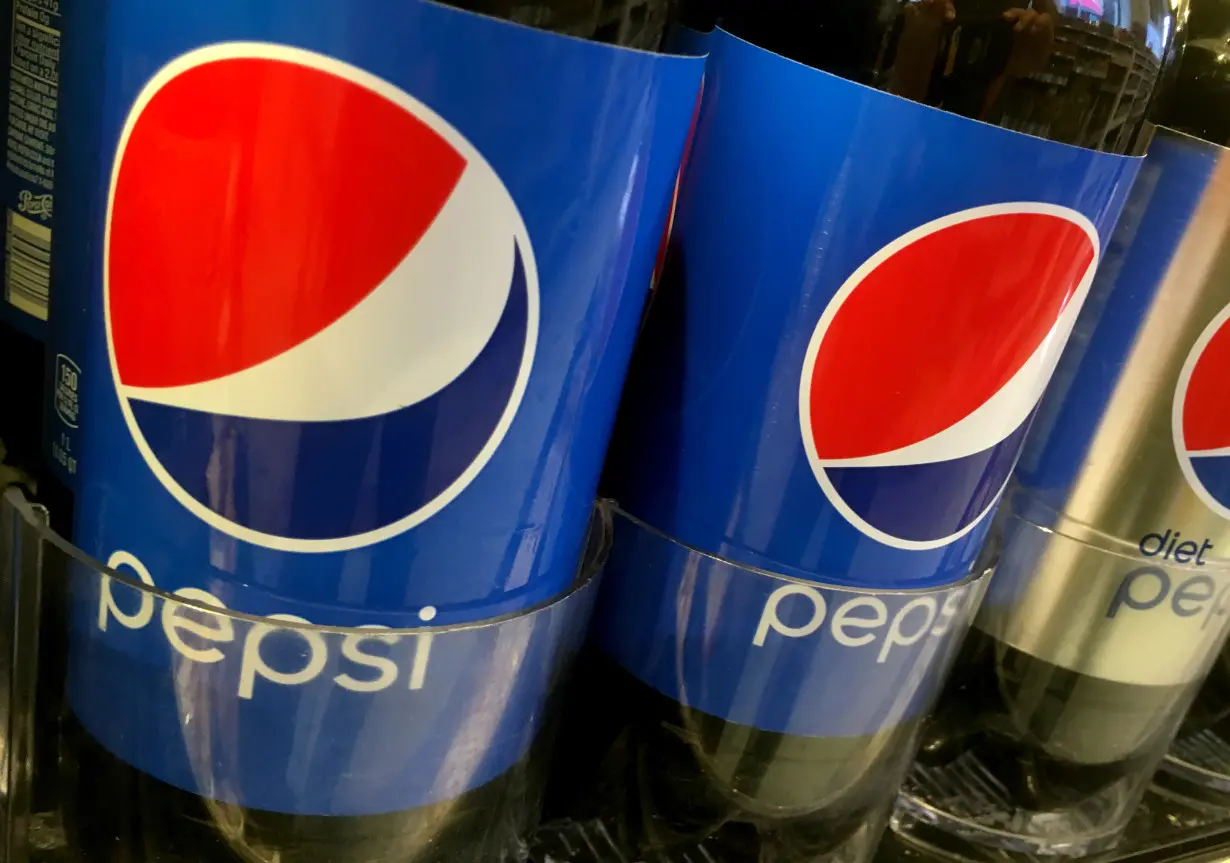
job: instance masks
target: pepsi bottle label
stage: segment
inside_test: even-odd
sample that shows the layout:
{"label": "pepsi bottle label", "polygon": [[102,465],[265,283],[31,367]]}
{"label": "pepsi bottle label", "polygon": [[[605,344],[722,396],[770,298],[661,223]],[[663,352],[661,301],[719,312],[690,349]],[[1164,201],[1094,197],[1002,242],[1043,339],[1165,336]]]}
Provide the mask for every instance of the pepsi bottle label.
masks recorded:
{"label": "pepsi bottle label", "polygon": [[681,191],[675,234],[679,252],[658,293],[629,386],[628,409],[617,442],[611,492],[629,512],[690,545],[746,564],[807,578],[868,587],[933,585],[964,579],[1015,461],[1026,429],[1089,288],[1104,242],[1117,218],[1140,161],[1033,138],[934,109],[797,64],[719,30],[709,40],[710,57],[694,152]]}
{"label": "pepsi bottle label", "polygon": [[89,143],[65,152],[67,161],[98,163],[90,206],[68,211],[69,248],[65,281],[89,310],[84,329],[56,346],[80,366],[81,428],[77,433],[77,535],[86,551],[105,561],[117,548],[133,551],[177,587],[221,580],[294,601],[380,611],[437,608],[440,623],[489,618],[556,596],[572,577],[630,348],[663,230],[704,61],[623,49],[576,40],[424,2],[378,0],[358,10],[343,0],[274,0],[255,15],[247,2],[120,0],[96,23],[107,34],[99,64],[102,158]]}
{"label": "pepsi bottle label", "polygon": [[754,728],[814,738],[857,738],[896,727],[925,713],[938,693],[946,671],[976,610],[983,586],[977,579],[926,591],[858,591],[783,578],[712,557],[679,544],[634,519],[616,519],[614,541],[594,626],[596,641],[608,655],[641,681],[687,707]]}
{"label": "pepsi bottle label", "polygon": [[[74,714],[92,736],[133,767],[178,788],[219,801],[262,810],[307,815],[347,816],[403,811],[451,799],[498,778],[526,756],[544,720],[543,705],[581,639],[595,590],[592,581],[558,601],[531,613],[469,627],[433,629],[431,609],[419,613],[417,630],[399,631],[377,624],[342,631],[313,629],[309,619],[291,613],[252,619],[232,617],[215,593],[187,586],[166,597],[144,592],[79,564],[71,570],[75,645],[68,675]],[[120,550],[109,561],[116,570],[156,588],[162,579],[133,554]]]}
{"label": "pepsi bottle label", "polygon": [[[573,583],[624,372],[664,226],[703,71],[703,59],[630,50],[569,38],[419,0],[267,0],[256,9],[246,0],[120,0],[78,6],[64,73],[79,85],[64,108],[77,144],[60,155],[76,194],[60,214],[65,315],[52,315],[54,349],[79,367],[80,428],[75,431],[75,539],[88,554],[208,603],[260,616],[288,615],[322,625],[410,627],[488,620],[548,603]],[[266,661],[286,677],[327,655],[325,670],[301,683],[254,680],[250,696],[236,684],[252,642],[197,634],[185,643],[208,654],[204,725],[237,717],[252,743],[243,763],[218,765],[207,783],[190,761],[197,742],[176,730],[175,627],[124,604],[121,618],[94,594],[73,648],[72,708],[103,745],[150,775],[206,795],[289,812],[387,812],[474,788],[524,755],[524,736],[500,733],[482,741],[481,761],[436,784],[410,775],[436,741],[452,739],[476,699],[514,725],[542,707],[542,682],[496,684],[501,662],[523,656],[500,637],[463,633],[437,639],[421,692],[407,690],[413,659],[387,655],[400,670],[389,687],[355,691],[336,685],[337,645],[306,666]],[[309,703],[332,705],[313,721],[322,739],[341,741],[305,774],[319,792],[284,790],[286,743],[262,738],[260,726],[286,733]],[[325,801],[330,777],[354,769],[349,757],[400,764],[383,793],[356,791],[347,803]],[[136,728],[131,703],[148,704],[152,726]],[[557,642],[534,637],[523,648],[547,655]],[[405,737],[410,715],[421,717],[421,740]]]}
{"label": "pepsi bottle label", "polygon": [[1108,681],[1145,686],[1175,686],[1200,679],[1230,630],[1230,571],[1223,561],[1207,558],[1212,543],[1200,545],[1171,530],[1147,535],[1137,544],[1116,541],[1024,503],[1023,517],[1006,522],[1002,550],[975,625],[998,641],[1055,666]]}
{"label": "pepsi bottle label", "polygon": [[4,189],[6,259],[3,301],[0,305],[0,321],[40,339],[45,335],[50,295],[51,245],[55,187],[55,138],[59,107],[59,81],[61,26],[61,12],[58,0],[13,0],[9,19],[11,46],[7,82],[6,167]]}

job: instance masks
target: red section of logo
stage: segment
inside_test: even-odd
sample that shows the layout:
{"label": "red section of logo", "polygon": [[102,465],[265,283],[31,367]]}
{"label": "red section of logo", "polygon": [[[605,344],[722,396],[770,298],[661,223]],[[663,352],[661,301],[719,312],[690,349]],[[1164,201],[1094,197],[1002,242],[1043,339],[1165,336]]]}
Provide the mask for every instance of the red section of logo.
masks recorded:
{"label": "red section of logo", "polygon": [[990,215],[943,226],[891,251],[851,289],[822,336],[810,385],[810,417],[817,457],[825,461],[887,453],[927,439],[960,421],[1001,390],[1042,344],[1084,278],[1097,253],[1092,240],[1080,225],[1056,215],[1026,212]]}
{"label": "red section of logo", "polygon": [[1187,387],[1182,408],[1183,446],[1189,453],[1230,448],[1230,326],[1223,324],[1205,346],[1193,368]]}
{"label": "red section of logo", "polygon": [[240,58],[208,62],[183,72],[157,91],[133,124],[116,181],[110,221],[109,311],[115,357],[121,381],[129,386],[164,387],[196,383],[229,375],[268,360],[326,328],[374,290],[422,238],[449,197],[466,166],[463,157],[429,125],[371,89],[318,69],[274,59]]}

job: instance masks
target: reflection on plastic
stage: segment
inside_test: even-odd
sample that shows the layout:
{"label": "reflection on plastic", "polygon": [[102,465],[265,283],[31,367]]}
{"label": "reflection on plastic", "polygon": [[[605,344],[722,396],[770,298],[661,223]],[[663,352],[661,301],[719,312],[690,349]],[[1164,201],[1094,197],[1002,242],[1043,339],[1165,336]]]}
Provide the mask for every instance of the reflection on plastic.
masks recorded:
{"label": "reflection on plastic", "polygon": [[[1222,606],[1230,575],[1224,561],[1178,563],[1159,559],[1131,542],[1122,542],[1049,510],[1023,493],[1002,509],[997,539],[985,554],[995,562],[995,576],[935,714],[923,736],[922,753],[905,786],[897,814],[900,831],[911,835],[929,827],[985,845],[1032,853],[1087,854],[1113,846],[1137,806],[1226,634],[1228,619]],[[1169,662],[1182,655],[1183,667],[1166,666],[1151,656],[1159,646]],[[1070,588],[1072,573],[1081,575],[1079,592]]]}
{"label": "reflection on plastic", "polygon": [[608,579],[596,621],[596,635],[605,653],[635,676],[679,702],[712,715],[761,729],[811,737],[848,737],[872,733],[920,714],[935,693],[953,643],[964,633],[981,593],[981,583],[971,579],[928,592],[856,591],[782,578],[742,567],[686,548],[626,515],[617,519]]}
{"label": "reflection on plastic", "polygon": [[[585,563],[568,593],[534,610],[479,624],[397,630],[377,625],[349,628],[317,627],[294,615],[249,616],[226,610],[223,600],[203,590],[159,591],[150,573],[125,558],[107,572],[43,528],[15,491],[4,498],[5,556],[7,565],[15,552],[27,552],[19,573],[23,583],[36,583],[41,572],[46,590],[68,590],[67,642],[51,648],[68,652],[68,707],[63,741],[39,739],[38,743],[70,752],[68,770],[80,783],[96,770],[126,771],[102,802],[86,781],[74,792],[69,778],[65,807],[75,811],[83,837],[96,827],[94,811],[119,819],[168,832],[202,829],[200,824],[165,824],[168,813],[191,803],[212,820],[219,836],[229,831],[221,812],[235,813],[241,835],[278,822],[276,813],[295,813],[296,825],[262,838],[266,846],[284,840],[310,851],[308,815],[395,817],[397,827],[370,824],[354,841],[392,841],[404,853],[410,834],[431,849],[451,822],[452,802],[479,788],[501,787],[483,809],[488,831],[503,830],[516,842],[535,824],[543,732],[553,716],[547,705],[585,629],[609,539],[607,507],[597,509]],[[452,857],[487,839],[457,831]],[[126,800],[122,785],[136,782],[164,790]],[[349,818],[318,819],[338,833]],[[93,709],[107,703],[127,705],[124,711]],[[424,821],[406,810],[435,813]],[[289,847],[281,859],[298,859]]]}
{"label": "reflection on plastic", "polygon": [[984,583],[978,576],[937,590],[861,592],[799,581],[748,568],[690,549],[620,512],[596,621],[593,651],[573,693],[561,783],[578,788],[572,815],[611,815],[628,853],[657,853],[688,847],[709,837],[745,849],[738,856],[765,861],[863,860],[873,851],[894,790],[913,752],[915,735],[976,608]]}

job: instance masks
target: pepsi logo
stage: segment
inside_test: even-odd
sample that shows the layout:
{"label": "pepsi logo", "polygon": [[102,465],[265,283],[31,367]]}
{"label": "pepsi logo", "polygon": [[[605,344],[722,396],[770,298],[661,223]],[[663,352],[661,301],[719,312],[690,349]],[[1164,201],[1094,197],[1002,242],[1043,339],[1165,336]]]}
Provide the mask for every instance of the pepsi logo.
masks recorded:
{"label": "pepsi logo", "polygon": [[1100,250],[1096,229],[1086,217],[1068,208],[1038,203],[1011,203],[972,208],[922,225],[881,248],[846,280],[823,312],[805,355],[799,398],[802,438],[813,472],[830,503],[857,529],[884,544],[913,551],[941,547],[970,532],[994,506],[1015,464],[1030,419],[1058,360],[1093,278]]}
{"label": "pepsi logo", "polygon": [[332,58],[286,46],[229,42],[193,51],[163,67],[139,93],[123,130],[112,171],[104,254],[106,334],[117,397],[133,441],[154,475],[174,498],[208,525],[237,538],[279,550],[321,552],[361,547],[401,533],[435,514],[461,493],[491,459],[511,425],[528,383],[537,339],[539,296],[535,258],[525,224],[509,192],[488,162],[455,128],[418,100],[378,77]]}
{"label": "pepsi logo", "polygon": [[1225,408],[1230,402],[1230,321],[1230,305],[1215,317],[1197,339],[1180,373],[1172,413],[1172,428],[1179,464],[1191,488],[1210,509],[1224,518],[1230,518],[1230,415]]}

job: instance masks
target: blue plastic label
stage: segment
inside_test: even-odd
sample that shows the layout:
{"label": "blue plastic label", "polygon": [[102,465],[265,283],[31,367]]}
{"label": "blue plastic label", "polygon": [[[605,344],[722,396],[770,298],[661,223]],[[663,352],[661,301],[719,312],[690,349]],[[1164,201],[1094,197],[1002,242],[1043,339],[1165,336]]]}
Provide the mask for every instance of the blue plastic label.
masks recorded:
{"label": "blue plastic label", "polygon": [[937,585],[965,577],[1018,454],[1027,427],[1089,288],[1104,242],[1117,218],[1140,160],[1049,142],[940,111],[800,65],[719,31],[706,43],[711,51],[695,144],[682,187],[673,243],[677,248],[654,301],[632,378],[611,472],[611,494],[629,511],[688,544],[744,563],[822,581],[870,587]]}
{"label": "blue plastic label", "polygon": [[[409,626],[483,620],[542,604],[572,584],[631,346],[666,221],[704,60],[631,50],[570,38],[419,0],[266,0],[257,9],[247,0],[116,0],[75,6],[64,74],[77,85],[63,111],[77,144],[62,154],[64,181],[78,184],[58,217],[57,283],[65,286],[52,320],[53,350],[70,363],[80,400],[70,447],[76,487],[76,540],[89,554],[150,572],[163,590],[204,590],[230,608],[259,615],[292,614],[319,624]],[[177,741],[143,749],[116,687],[166,705],[151,735],[175,732],[166,650],[153,650],[155,620],[148,628],[88,627],[77,658],[116,657],[74,678],[72,705],[103,745],[155,776],[209,795],[224,785],[249,804],[292,811],[386,811],[435,799],[443,786],[399,786],[330,808],[316,798],[253,791],[240,774],[195,786]],[[359,740],[394,761],[402,757],[401,727],[366,725],[363,716],[396,715],[407,696],[400,687],[335,696],[356,706],[324,714],[318,732],[340,744],[309,773],[323,787],[350,767],[347,741]],[[475,697],[507,697],[509,716],[530,715],[542,688],[480,691],[474,677],[452,671],[502,648],[458,634],[432,661],[439,687],[449,686],[451,708],[424,719],[423,735],[451,733]],[[278,776],[276,741],[317,690],[258,686],[246,699],[220,678],[209,678],[217,710],[272,717],[250,748]],[[481,783],[522,754],[496,735],[485,766],[448,793]],[[118,680],[131,665],[150,677]]]}
{"label": "blue plastic label", "polygon": [[812,737],[855,737],[898,726],[928,710],[977,607],[983,584],[977,580],[923,592],[856,592],[771,576],[689,550],[630,520],[619,519],[595,622],[596,637],[603,650],[633,675],[674,700],[714,716],[761,729]]}
{"label": "blue plastic label", "polygon": [[66,264],[90,314],[82,342],[60,351],[76,363],[80,390],[77,534],[85,550],[103,559],[128,548],[177,586],[218,579],[252,585],[294,600],[385,610],[436,606],[442,622],[485,618],[543,601],[570,581],[700,81],[703,61],[583,42],[428,3],[387,0],[355,10],[342,0],[281,0],[252,15],[247,3],[126,1],[107,4],[101,154],[87,143],[65,155],[101,163],[92,207],[68,212]]}

